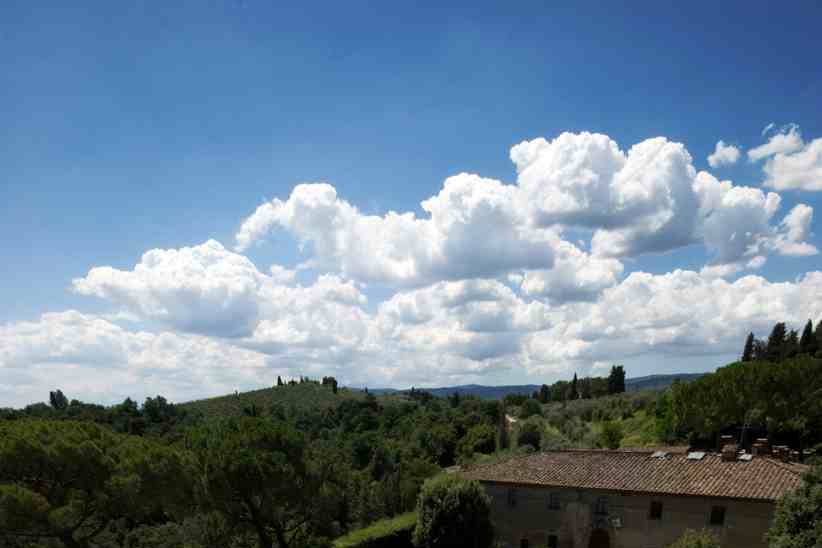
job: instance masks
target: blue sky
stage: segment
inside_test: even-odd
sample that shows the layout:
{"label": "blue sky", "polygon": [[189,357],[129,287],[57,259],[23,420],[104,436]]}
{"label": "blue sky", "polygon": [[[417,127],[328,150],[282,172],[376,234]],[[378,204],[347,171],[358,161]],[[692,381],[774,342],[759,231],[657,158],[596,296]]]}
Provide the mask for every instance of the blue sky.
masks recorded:
{"label": "blue sky", "polygon": [[[496,383],[557,378],[622,361],[633,375],[669,370],[705,370],[727,361],[732,339],[781,315],[794,323],[822,316],[820,304],[799,281],[819,269],[819,214],[782,221],[799,203],[819,211],[817,139],[822,137],[819,3],[433,3],[391,6],[383,2],[272,6],[268,2],[88,3],[81,9],[64,3],[5,3],[0,7],[0,404],[39,399],[51,383],[66,378],[72,391],[92,399],[118,398],[130,382],[130,392],[159,392],[183,398],[269,383],[272,374],[333,371],[348,383],[437,384],[465,381]],[[511,147],[542,137],[549,143],[565,132],[605,134],[627,157],[630,147],[653,137],[684,144],[695,171],[705,170],[733,185],[777,193],[782,201],[752,238],[764,247],[743,257],[727,252],[718,263],[716,245],[735,230],[701,236],[686,245],[674,244],[668,231],[647,235],[656,242],[614,256],[623,270],[586,288],[583,300],[559,290],[526,291],[518,284],[533,259],[532,246],[501,266],[462,249],[414,278],[381,269],[376,275],[360,266],[357,249],[318,249],[318,233],[357,237],[338,224],[310,225],[277,217],[252,245],[239,251],[235,236],[257,207],[275,198],[285,203],[298,183],[326,182],[362,215],[413,212],[418,220],[430,217],[420,204],[443,190],[443,181],[462,172],[493,179],[513,189],[521,181],[510,157]],[[662,276],[721,263],[729,268],[688,282],[722,295],[751,292],[738,284],[746,275],[762,283],[763,298],[779,301],[767,310],[741,312],[731,304],[712,314],[734,319],[733,329],[705,340],[682,335],[693,330],[646,333],[642,341],[606,343],[570,326],[572,316],[604,319],[631,272]],[[135,266],[146,251],[195,248],[214,238],[224,248],[215,261],[252,260],[266,286],[271,263],[289,269],[314,258],[316,263],[295,273],[281,290],[318,315],[329,297],[317,288],[318,275],[358,294],[365,300],[331,301],[347,310],[328,310],[326,332],[350,312],[364,322],[359,334],[328,340],[299,331],[317,320],[286,318],[255,295],[252,318],[233,300],[207,299],[208,290],[228,284],[223,295],[234,295],[237,280],[197,278],[198,291],[181,294],[141,278]],[[472,330],[464,312],[441,308],[391,331],[390,337],[380,306],[425,292],[464,290],[478,279],[511,291],[498,305],[518,318],[517,306],[542,305],[543,323]],[[532,192],[517,205],[517,232],[530,238],[557,238],[592,257],[594,230],[640,230],[614,211],[596,220],[577,210],[573,221],[533,225],[556,198],[547,174],[531,170],[532,189],[542,188],[543,209],[528,217],[523,205],[538,199]],[[195,353],[198,345],[214,345],[213,364],[203,371],[194,359],[133,352],[139,334],[172,339]],[[106,338],[89,325],[117,331],[113,364],[99,366],[87,358]],[[778,136],[795,136],[792,148],[751,161],[746,153]],[[734,164],[709,167],[707,159],[720,139],[740,150]],[[91,280],[92,268],[108,266],[128,275]],[[161,275],[175,279],[192,270],[174,263]],[[68,340],[88,343],[54,348],[53,328]],[[234,329],[220,330],[235,320],[253,327],[238,336]],[[723,227],[751,216],[728,211]],[[242,352],[247,367],[229,364],[226,357]],[[562,145],[593,154],[580,139]],[[557,347],[558,341],[576,341],[577,353]],[[284,322],[265,335],[258,322]],[[292,294],[296,286],[325,297]],[[87,279],[86,290],[77,290],[74,279]],[[705,310],[679,311],[692,319]]]}

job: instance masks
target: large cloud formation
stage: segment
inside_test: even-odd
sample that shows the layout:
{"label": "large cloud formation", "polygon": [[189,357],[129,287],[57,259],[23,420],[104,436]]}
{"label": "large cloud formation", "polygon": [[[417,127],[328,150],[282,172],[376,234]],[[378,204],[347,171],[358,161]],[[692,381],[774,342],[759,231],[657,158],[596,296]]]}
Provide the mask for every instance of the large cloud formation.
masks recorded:
{"label": "large cloud formation", "polygon": [[[277,227],[287,230],[303,243],[312,245],[313,264],[365,282],[378,281],[406,285],[422,285],[440,280],[495,276],[512,271],[551,271],[561,255],[567,260],[559,267],[567,269],[568,258],[576,255],[578,263],[593,264],[581,250],[560,238],[568,228],[591,231],[591,252],[594,257],[619,259],[669,251],[699,242],[714,254],[713,261],[718,264],[746,264],[757,254],[763,257],[770,253],[792,254],[802,246],[804,255],[814,251],[813,245],[794,240],[786,241],[779,224],[771,222],[780,206],[780,196],[755,188],[737,186],[696,170],[684,145],[657,138],[642,141],[625,152],[605,134],[565,133],[550,141],[540,138],[513,146],[510,154],[518,173],[514,186],[464,173],[446,180],[439,194],[421,203],[429,218],[418,218],[412,213],[390,212],[383,216],[366,216],[340,197],[330,184],[299,184],[286,201],[275,199],[263,205],[243,223],[236,236],[237,251],[244,251]],[[618,267],[613,263],[599,263],[597,278],[611,279]],[[562,278],[562,272],[547,277]]]}
{"label": "large cloud formation", "polygon": [[[214,240],[179,249],[149,249],[131,269],[97,266],[71,284],[76,293],[101,299],[113,309],[103,316],[68,310],[0,327],[0,400],[16,405],[43,398],[48,390],[60,386],[72,396],[95,400],[161,393],[177,401],[269,384],[277,376],[335,374],[343,383],[402,386],[473,382],[532,374],[544,380],[586,372],[597,365],[651,356],[692,357],[702,365],[731,358],[749,330],[762,335],[775,321],[799,322],[822,319],[822,272],[807,272],[793,281],[776,283],[743,271],[762,267],[771,255],[802,256],[818,253],[810,239],[813,208],[798,203],[783,215],[780,195],[722,180],[696,169],[685,146],[658,137],[623,150],[605,134],[565,133],[554,138],[525,141],[510,149],[517,177],[511,184],[463,173],[446,179],[439,192],[420,203],[423,215],[403,211],[367,216],[326,183],[298,184],[288,196],[266,202],[241,223],[231,250]],[[261,271],[245,253],[275,230],[288,231],[302,247],[306,260],[297,267],[274,265]],[[656,274],[641,271],[643,255],[668,252],[686,246],[701,250],[706,262],[702,269]],[[767,160],[803,153],[810,145],[794,145],[789,127],[779,141],[748,156]]]}

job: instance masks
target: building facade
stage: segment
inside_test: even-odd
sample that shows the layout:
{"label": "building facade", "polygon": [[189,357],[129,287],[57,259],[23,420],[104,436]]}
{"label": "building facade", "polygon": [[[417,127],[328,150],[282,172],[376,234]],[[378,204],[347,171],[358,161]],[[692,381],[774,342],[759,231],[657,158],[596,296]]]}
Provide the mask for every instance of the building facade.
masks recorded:
{"label": "building facade", "polygon": [[492,516],[500,542],[510,547],[591,548],[664,548],[673,542],[687,529],[709,529],[720,539],[723,548],[765,548],[764,536],[770,524],[776,499],[799,485],[804,467],[764,457],[748,460],[730,460],[714,454],[686,454],[610,451],[557,451],[533,454],[490,465],[473,467],[462,473],[468,477],[479,480],[492,500]]}

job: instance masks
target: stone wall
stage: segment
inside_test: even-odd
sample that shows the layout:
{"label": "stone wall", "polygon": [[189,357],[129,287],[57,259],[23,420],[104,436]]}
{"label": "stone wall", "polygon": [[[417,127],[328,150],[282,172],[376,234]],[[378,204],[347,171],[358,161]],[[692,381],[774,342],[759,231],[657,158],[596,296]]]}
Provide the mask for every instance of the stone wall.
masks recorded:
{"label": "stone wall", "polygon": [[[592,532],[597,529],[607,532],[610,548],[663,548],[678,538],[685,529],[709,529],[719,537],[723,548],[766,548],[763,537],[769,526],[774,508],[773,503],[696,497],[656,496],[576,489],[556,489],[545,487],[515,487],[515,505],[509,504],[509,485],[486,482],[484,486],[492,499],[492,517],[501,541],[511,548],[518,548],[522,539],[529,540],[529,548],[549,546],[549,536],[556,536],[557,548],[588,548]],[[710,525],[711,507],[721,507],[725,509],[723,525]],[[661,519],[649,519],[651,502],[662,503]],[[552,491],[560,509],[549,508],[549,497]]]}

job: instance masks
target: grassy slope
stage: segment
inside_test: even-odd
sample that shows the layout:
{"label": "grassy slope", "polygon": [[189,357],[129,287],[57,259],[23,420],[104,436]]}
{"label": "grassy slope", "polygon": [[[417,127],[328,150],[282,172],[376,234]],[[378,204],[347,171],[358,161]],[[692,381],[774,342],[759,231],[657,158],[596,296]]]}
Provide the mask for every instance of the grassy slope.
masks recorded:
{"label": "grassy slope", "polygon": [[334,548],[350,548],[355,547],[365,542],[385,537],[396,533],[403,530],[413,528],[416,522],[416,512],[409,512],[392,518],[378,521],[367,527],[352,532],[334,541]]}
{"label": "grassy slope", "polygon": [[305,383],[278,387],[274,387],[200,400],[185,403],[180,406],[188,411],[201,412],[207,417],[220,416],[240,416],[245,408],[255,404],[260,414],[268,414],[274,405],[278,404],[285,407],[302,409],[335,407],[347,399],[364,399],[364,393],[343,388],[339,389],[337,395],[333,394],[329,387],[311,383]]}

